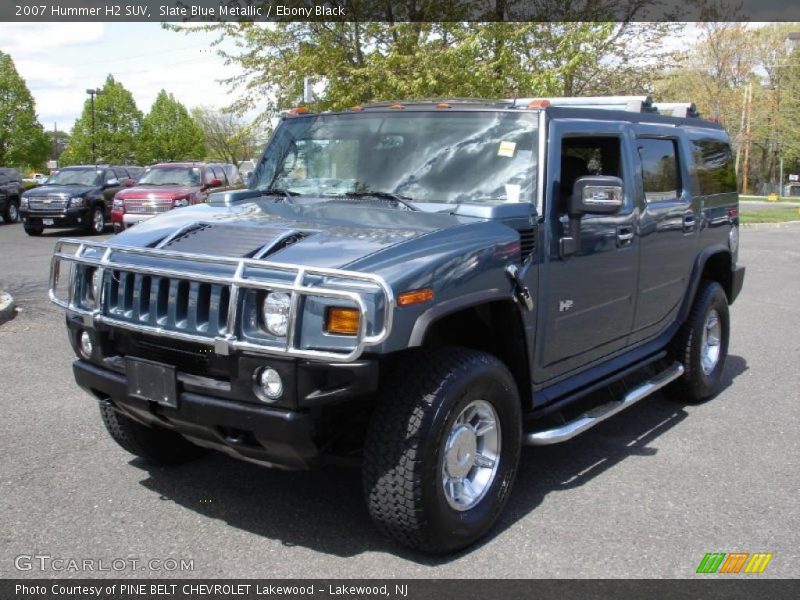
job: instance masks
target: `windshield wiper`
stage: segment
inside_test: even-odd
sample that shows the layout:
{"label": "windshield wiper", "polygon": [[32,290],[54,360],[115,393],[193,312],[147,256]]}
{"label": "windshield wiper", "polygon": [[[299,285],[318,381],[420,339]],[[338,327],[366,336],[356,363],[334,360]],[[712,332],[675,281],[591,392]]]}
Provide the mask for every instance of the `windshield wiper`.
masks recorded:
{"label": "windshield wiper", "polygon": [[359,198],[370,197],[395,203],[403,206],[408,210],[415,211],[420,210],[410,203],[413,199],[413,198],[389,192],[379,191],[364,191],[362,192],[348,192],[344,194],[346,197],[353,198]]}
{"label": "windshield wiper", "polygon": [[299,192],[295,192],[287,189],[279,188],[269,188],[264,190],[257,190],[264,196],[283,196],[287,203],[293,203],[293,198],[297,196],[301,196]]}

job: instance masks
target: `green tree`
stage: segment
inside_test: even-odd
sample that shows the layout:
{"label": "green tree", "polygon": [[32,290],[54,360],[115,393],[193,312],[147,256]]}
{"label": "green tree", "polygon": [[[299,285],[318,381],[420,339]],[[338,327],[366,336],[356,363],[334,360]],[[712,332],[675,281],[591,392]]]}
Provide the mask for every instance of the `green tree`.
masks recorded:
{"label": "green tree", "polygon": [[137,107],[131,92],[109,75],[101,91],[95,98],[94,105],[96,158],[93,159],[92,111],[90,99],[85,100],[82,114],[73,127],[69,143],[61,158],[62,164],[115,163],[135,163],[137,156],[138,142],[142,125],[142,114]]}
{"label": "green tree", "polygon": [[192,110],[192,117],[203,133],[207,158],[233,163],[238,166],[242,161],[250,159],[258,153],[260,149],[259,139],[262,137],[258,128],[254,125],[245,123],[232,114],[218,111],[205,107],[197,107]]}
{"label": "green tree", "polygon": [[24,81],[18,73],[10,56],[0,51],[0,165],[23,167],[41,165],[47,158],[50,146],[42,126],[37,119],[34,100]]}
{"label": "green tree", "polygon": [[[513,19],[517,22],[475,22],[461,18],[474,3],[421,0],[404,3],[385,1],[364,3],[353,0],[348,3],[348,22],[280,22],[268,28],[245,22],[210,23],[201,28],[236,42],[236,50],[219,54],[240,68],[241,74],[225,80],[240,96],[229,109],[240,115],[263,106],[261,117],[268,118],[300,101],[305,76],[318,82],[319,95],[311,107],[318,110],[339,109],[367,102],[419,97],[511,97],[515,95],[646,94],[653,63],[666,54],[660,42],[680,25],[634,21],[653,0],[612,0],[608,2],[564,3],[564,7],[552,8],[550,3],[527,0],[495,1],[492,17]],[[403,16],[412,16],[425,22],[403,22]],[[621,14],[625,18],[617,23],[611,16]],[[372,18],[380,8],[382,21]]]}
{"label": "green tree", "polygon": [[164,90],[161,90],[149,112],[143,119],[139,155],[139,159],[142,164],[159,160],[179,160],[205,157],[205,145],[203,132],[184,106]]}

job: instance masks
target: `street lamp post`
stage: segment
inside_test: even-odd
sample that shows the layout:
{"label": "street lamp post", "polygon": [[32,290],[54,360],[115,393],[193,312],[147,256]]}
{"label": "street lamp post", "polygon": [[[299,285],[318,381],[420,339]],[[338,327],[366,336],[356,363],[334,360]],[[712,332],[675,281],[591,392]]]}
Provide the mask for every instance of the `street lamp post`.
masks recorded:
{"label": "street lamp post", "polygon": [[92,163],[96,163],[96,151],[95,128],[95,107],[94,100],[96,95],[102,94],[102,90],[99,88],[95,89],[86,89],[86,93],[90,95],[91,101],[91,115],[92,137]]}

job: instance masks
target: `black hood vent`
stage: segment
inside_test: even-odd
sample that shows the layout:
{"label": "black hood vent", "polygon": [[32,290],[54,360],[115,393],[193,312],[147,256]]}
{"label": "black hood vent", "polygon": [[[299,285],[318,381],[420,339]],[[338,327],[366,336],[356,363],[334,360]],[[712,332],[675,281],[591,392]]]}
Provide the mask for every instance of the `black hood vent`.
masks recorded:
{"label": "black hood vent", "polygon": [[255,226],[244,226],[240,224],[210,223],[197,223],[174,236],[161,243],[158,247],[180,252],[242,258],[262,257],[266,250],[271,253],[271,248],[296,235],[298,232],[281,228],[270,228]]}

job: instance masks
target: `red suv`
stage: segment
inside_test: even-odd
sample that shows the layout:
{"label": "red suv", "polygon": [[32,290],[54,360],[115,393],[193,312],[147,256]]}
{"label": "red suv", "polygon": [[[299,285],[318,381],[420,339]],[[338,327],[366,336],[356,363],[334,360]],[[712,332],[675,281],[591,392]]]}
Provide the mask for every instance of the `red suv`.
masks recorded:
{"label": "red suv", "polygon": [[172,162],[153,165],[145,169],[133,187],[122,190],[114,197],[111,217],[115,233],[174,208],[205,202],[211,190],[218,191],[237,186],[238,182],[229,180],[227,172],[232,165],[221,163],[183,162]]}

